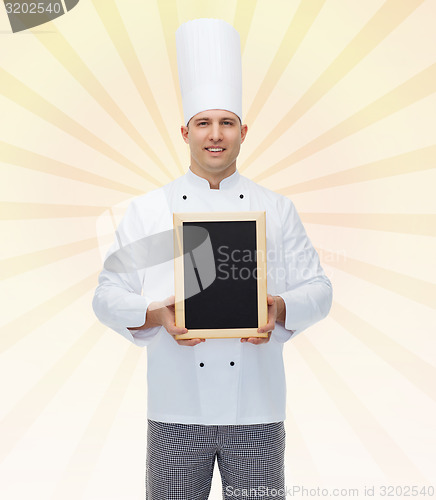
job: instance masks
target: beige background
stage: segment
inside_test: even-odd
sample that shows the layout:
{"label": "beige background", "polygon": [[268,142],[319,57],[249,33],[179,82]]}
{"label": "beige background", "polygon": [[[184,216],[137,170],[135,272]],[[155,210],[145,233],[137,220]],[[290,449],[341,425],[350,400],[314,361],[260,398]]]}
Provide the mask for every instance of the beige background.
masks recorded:
{"label": "beige background", "polygon": [[[0,5],[0,94],[1,238],[0,429],[0,497],[6,499],[62,500],[143,499],[146,399],[146,353],[97,323],[90,306],[104,247],[111,240],[113,227],[102,231],[98,223],[109,208],[125,206],[129,199],[182,175],[188,165],[188,151],[179,134],[182,117],[176,70],[174,31],[181,22],[198,17],[223,17],[240,31],[243,51],[244,113],[250,130],[238,161],[241,173],[293,199],[334,286],[334,303],[329,317],[284,346],[288,389],[286,473],[288,487],[357,488],[362,498],[366,487],[375,485],[375,499],[381,495],[380,485],[436,485],[436,426],[435,335],[436,279],[435,125],[436,108],[436,4],[434,0],[277,0],[203,1],[83,0],[70,12],[55,21],[22,33],[12,34],[4,7]],[[215,475],[212,500],[220,499],[219,476]]]}

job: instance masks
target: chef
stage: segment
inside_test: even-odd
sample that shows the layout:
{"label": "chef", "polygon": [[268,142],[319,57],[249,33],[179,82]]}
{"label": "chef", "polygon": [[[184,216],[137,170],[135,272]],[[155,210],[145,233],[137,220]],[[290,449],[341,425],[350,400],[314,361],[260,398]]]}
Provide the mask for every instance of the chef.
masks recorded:
{"label": "chef", "polygon": [[[146,490],[148,500],[208,499],[215,459],[220,469],[224,498],[269,498],[267,491],[279,492],[273,498],[284,498],[284,459],[286,391],[282,351],[284,343],[327,315],[331,305],[332,292],[330,282],[321,268],[318,256],[308,238],[292,202],[288,199],[256,184],[237,172],[236,159],[248,131],[242,120],[242,84],[239,34],[232,26],[219,19],[197,19],[181,25],[176,33],[177,56],[185,122],[181,129],[183,140],[189,145],[191,161],[187,173],[169,184],[137,198],[131,202],[117,230],[115,239],[108,256],[138,241],[150,241],[150,253],[169,250],[156,248],[152,238],[172,229],[174,212],[266,211],[268,323],[259,327],[259,332],[270,332],[267,338],[175,340],[175,336],[188,331],[174,324],[174,263],[172,259],[157,263],[135,262],[136,253],[123,273],[106,268],[101,272],[93,303],[94,310],[100,321],[138,346],[147,346],[148,420]],[[215,306],[217,316],[226,314],[218,302]]]}

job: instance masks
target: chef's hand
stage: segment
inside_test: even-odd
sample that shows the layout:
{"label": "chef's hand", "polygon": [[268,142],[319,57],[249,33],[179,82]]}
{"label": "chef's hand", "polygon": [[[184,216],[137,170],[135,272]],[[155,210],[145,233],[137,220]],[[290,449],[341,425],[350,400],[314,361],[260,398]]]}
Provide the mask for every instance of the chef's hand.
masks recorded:
{"label": "chef's hand", "polygon": [[279,296],[272,296],[268,294],[267,296],[268,316],[268,323],[263,326],[258,328],[258,333],[268,332],[268,337],[257,337],[241,338],[241,342],[248,342],[256,345],[263,344],[269,342],[271,336],[272,330],[274,330],[276,321],[284,321],[285,305],[283,299]]}
{"label": "chef's hand", "polygon": [[[171,336],[183,334],[189,331],[185,328],[175,326],[175,296],[171,296],[161,301],[152,302],[148,307],[146,317],[147,319],[145,325],[155,323],[151,326],[163,326]],[[184,346],[194,346],[206,340],[204,339],[183,339],[177,340],[175,339],[178,344]]]}

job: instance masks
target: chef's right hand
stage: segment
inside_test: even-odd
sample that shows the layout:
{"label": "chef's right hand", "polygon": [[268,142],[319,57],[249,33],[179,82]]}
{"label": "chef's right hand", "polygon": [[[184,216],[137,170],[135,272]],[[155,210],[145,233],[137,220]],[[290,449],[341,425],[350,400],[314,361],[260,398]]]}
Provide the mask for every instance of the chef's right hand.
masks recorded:
{"label": "chef's right hand", "polygon": [[[173,338],[177,335],[183,334],[189,331],[185,328],[175,326],[175,296],[171,296],[161,301],[151,302],[147,310],[146,318],[146,322],[144,326],[150,324],[148,327],[155,326],[163,326]],[[179,340],[175,339],[178,344],[184,346],[194,346],[206,340],[204,339],[181,339]]]}

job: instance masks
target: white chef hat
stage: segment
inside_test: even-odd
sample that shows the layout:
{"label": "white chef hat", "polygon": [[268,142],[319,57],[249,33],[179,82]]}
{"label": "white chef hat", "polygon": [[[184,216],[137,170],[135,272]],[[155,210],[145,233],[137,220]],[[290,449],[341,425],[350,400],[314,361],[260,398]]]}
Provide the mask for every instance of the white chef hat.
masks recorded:
{"label": "white chef hat", "polygon": [[210,109],[222,109],[230,111],[237,115],[242,120],[242,81],[241,54],[239,33],[231,25],[220,19],[207,19],[191,20],[181,25],[176,32],[177,61],[183,105],[185,125],[197,113]]}

